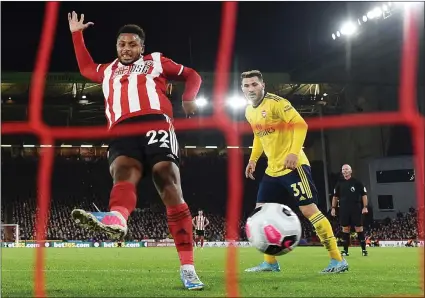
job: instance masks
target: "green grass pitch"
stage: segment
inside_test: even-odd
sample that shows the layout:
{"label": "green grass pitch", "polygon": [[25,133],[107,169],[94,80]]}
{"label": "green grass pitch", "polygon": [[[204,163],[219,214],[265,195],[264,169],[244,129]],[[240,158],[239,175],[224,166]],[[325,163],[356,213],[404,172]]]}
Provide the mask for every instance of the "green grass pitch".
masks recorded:
{"label": "green grass pitch", "polygon": [[[226,248],[207,248],[195,251],[195,261],[198,274],[207,287],[203,291],[195,292],[183,289],[179,277],[179,262],[174,248],[69,248],[57,249],[50,248],[45,250],[47,259],[46,264],[46,273],[47,293],[49,297],[222,297],[226,296],[224,276],[226,257]],[[349,272],[333,275],[321,275],[317,273],[328,264],[327,252],[322,247],[299,247],[287,255],[279,258],[282,269],[281,273],[246,273],[242,271],[246,268],[255,265],[262,260],[262,255],[253,248],[239,248],[239,272],[240,292],[243,297],[347,297],[361,296],[366,297],[408,294],[421,296],[419,262],[419,248],[369,248],[369,257],[361,257],[360,248],[352,248],[347,259],[350,265]],[[1,267],[2,297],[26,297],[33,296],[33,269],[35,250],[26,248],[6,248],[1,251]]]}

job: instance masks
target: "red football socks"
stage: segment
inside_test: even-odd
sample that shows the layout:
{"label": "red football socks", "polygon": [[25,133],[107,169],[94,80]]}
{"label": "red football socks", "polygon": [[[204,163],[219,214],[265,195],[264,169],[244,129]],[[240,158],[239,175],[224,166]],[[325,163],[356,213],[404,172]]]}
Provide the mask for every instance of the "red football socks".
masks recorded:
{"label": "red football socks", "polygon": [[193,265],[193,242],[192,217],[189,209],[186,203],[175,206],[167,206],[167,216],[169,228],[171,234],[174,240],[179,257],[181,265]]}
{"label": "red football socks", "polygon": [[110,211],[116,211],[120,212],[125,219],[128,220],[129,215],[133,212],[136,206],[137,200],[136,189],[135,185],[129,182],[117,182],[113,187],[111,191],[109,205]]}

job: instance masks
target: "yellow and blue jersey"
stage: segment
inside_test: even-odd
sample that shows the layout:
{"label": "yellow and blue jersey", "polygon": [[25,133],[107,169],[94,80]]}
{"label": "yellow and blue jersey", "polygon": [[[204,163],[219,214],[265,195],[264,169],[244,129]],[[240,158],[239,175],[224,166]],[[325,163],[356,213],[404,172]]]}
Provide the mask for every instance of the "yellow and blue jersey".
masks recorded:
{"label": "yellow and blue jersey", "polygon": [[[249,105],[246,109],[245,116],[252,128],[254,135],[253,147],[250,160],[257,161],[264,151],[268,161],[268,166],[266,170],[266,174],[273,177],[285,175],[291,172],[292,170],[284,168],[284,161],[289,152],[298,155],[298,166],[305,165],[310,165],[307,157],[302,149],[303,144],[307,131],[307,125],[302,117],[294,108],[288,100],[270,93],[266,93],[260,104],[256,106]],[[278,127],[285,123],[291,126],[282,129]]]}
{"label": "yellow and blue jersey", "polygon": [[[313,180],[309,162],[302,148],[307,132],[307,125],[304,120],[287,99],[268,93],[267,92],[259,105],[246,107],[246,117],[252,128],[254,135],[253,147],[250,160],[257,161],[264,152],[268,160],[268,166],[261,182],[257,196],[257,203],[283,203],[290,206],[293,201],[289,198],[295,198],[295,201],[299,206],[317,203],[318,197],[318,193]],[[290,153],[298,155],[298,164],[296,170],[285,169],[284,164],[285,159]]]}

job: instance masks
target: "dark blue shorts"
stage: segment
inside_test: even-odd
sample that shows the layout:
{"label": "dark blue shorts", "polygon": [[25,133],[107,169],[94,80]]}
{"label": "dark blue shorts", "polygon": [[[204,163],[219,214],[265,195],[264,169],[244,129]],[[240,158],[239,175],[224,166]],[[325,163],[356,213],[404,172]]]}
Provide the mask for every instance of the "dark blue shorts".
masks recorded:
{"label": "dark blue shorts", "polygon": [[313,203],[317,204],[318,200],[318,193],[312,178],[310,165],[303,165],[295,170],[285,175],[277,177],[272,177],[266,174],[264,175],[259,187],[257,198],[257,203],[278,203],[290,206],[304,206]]}

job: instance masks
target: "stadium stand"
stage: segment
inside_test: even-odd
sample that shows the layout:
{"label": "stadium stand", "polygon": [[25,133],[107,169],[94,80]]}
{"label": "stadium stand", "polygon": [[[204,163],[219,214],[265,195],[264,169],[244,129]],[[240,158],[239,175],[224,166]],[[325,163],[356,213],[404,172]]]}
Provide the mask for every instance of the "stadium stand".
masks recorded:
{"label": "stadium stand", "polygon": [[[82,157],[77,154],[67,156],[58,156],[55,163],[52,187],[53,200],[52,201],[47,240],[63,240],[104,241],[109,239],[106,235],[89,232],[78,227],[71,221],[70,213],[73,208],[80,207],[95,210],[95,205],[101,209],[106,209],[108,202],[108,190],[112,182],[107,170],[107,160],[103,156]],[[210,221],[210,226],[207,230],[206,239],[210,241],[224,241],[225,231],[225,200],[228,186],[225,179],[215,179],[215,188],[207,187],[210,180],[206,177],[210,175],[212,170],[215,177],[225,177],[227,164],[225,155],[210,153],[199,156],[182,156],[182,178],[185,197],[192,207],[192,214],[196,213],[198,208],[202,208]],[[36,213],[36,190],[34,178],[37,173],[37,156],[11,156],[10,151],[2,148],[2,169],[10,175],[2,175],[2,196],[2,223],[12,223],[20,225],[20,240],[35,240],[34,226]],[[138,207],[133,214],[129,223],[130,232],[126,240],[140,241],[144,239],[162,240],[169,237],[164,207],[160,203],[159,199],[151,182],[146,178],[140,186]],[[417,239],[417,210],[412,207],[409,213],[404,214],[400,213],[393,219],[388,218],[382,221],[372,221],[366,227],[368,237],[379,240],[392,240]],[[244,229],[244,222],[254,205],[256,192],[254,183],[245,184],[243,219],[240,223],[240,230],[241,240],[246,240]],[[300,216],[303,228],[303,237],[310,243],[317,243],[318,240],[308,221]],[[330,217],[334,225],[335,232],[339,233],[338,219]],[[207,172],[201,169],[211,168],[210,164],[214,164],[213,168]]]}

